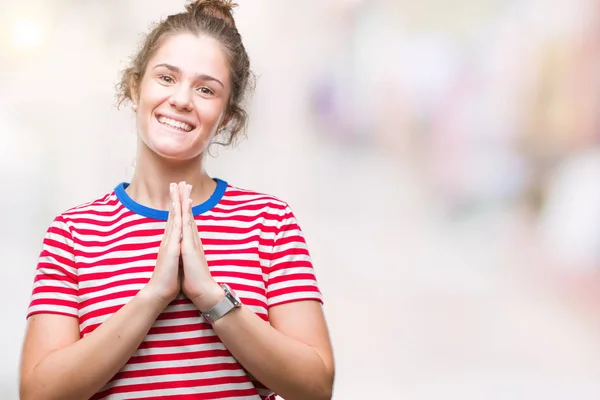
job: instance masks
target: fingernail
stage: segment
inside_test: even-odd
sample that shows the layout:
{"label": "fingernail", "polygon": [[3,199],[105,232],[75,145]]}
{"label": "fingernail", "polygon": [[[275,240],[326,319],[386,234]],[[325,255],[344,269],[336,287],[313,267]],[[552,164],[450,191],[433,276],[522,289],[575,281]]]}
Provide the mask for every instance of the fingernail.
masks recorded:
{"label": "fingernail", "polygon": [[187,187],[188,193],[191,193],[192,189],[192,185],[189,185],[188,183]]}

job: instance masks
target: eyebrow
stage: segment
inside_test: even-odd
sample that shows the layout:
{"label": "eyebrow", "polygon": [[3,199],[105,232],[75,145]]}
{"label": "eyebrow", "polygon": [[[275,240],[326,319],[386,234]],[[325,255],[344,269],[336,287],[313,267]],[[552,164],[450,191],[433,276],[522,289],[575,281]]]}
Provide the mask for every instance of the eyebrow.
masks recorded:
{"label": "eyebrow", "polygon": [[[194,75],[194,80],[214,81],[221,85],[220,86],[224,88],[224,86],[222,82],[216,78],[206,74],[198,74]],[[166,68],[175,73],[180,74],[181,74],[181,70],[177,67],[169,64],[163,63],[159,64],[158,64],[152,69],[158,69],[156,68],[162,67]]]}

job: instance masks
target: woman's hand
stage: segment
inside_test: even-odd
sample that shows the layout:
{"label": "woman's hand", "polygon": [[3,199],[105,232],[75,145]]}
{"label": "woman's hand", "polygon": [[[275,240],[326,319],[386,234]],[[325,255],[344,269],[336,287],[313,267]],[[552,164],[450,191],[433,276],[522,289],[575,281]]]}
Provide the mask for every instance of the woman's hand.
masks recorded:
{"label": "woman's hand", "polygon": [[181,253],[183,264],[183,276],[182,289],[184,293],[196,306],[200,311],[205,312],[213,308],[220,300],[224,298],[224,292],[211,275],[208,266],[201,241],[198,232],[198,228],[192,212],[192,203],[191,196],[192,186],[183,182],[179,184],[179,195],[181,199],[182,232]]}
{"label": "woman's hand", "polygon": [[182,279],[180,265],[182,229],[182,212],[180,192],[177,184],[171,182],[170,187],[170,206],[164,235],[161,243],[155,268],[152,276],[145,290],[160,298],[168,304],[178,296],[181,290],[181,283]]}

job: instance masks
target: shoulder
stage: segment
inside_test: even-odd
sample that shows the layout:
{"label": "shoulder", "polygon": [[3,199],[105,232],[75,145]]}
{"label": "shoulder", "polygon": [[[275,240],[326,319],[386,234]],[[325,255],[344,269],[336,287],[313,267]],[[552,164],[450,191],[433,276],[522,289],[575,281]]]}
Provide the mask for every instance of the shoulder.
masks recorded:
{"label": "shoulder", "polygon": [[112,214],[120,208],[120,204],[118,199],[113,189],[113,191],[106,193],[91,200],[69,207],[55,216],[55,222],[62,223],[69,225],[73,223],[92,216],[98,216]]}
{"label": "shoulder", "polygon": [[284,215],[291,211],[290,205],[282,199],[273,195],[248,189],[242,188],[229,184],[224,194],[221,202],[223,205],[252,210],[252,209],[279,215]]}
{"label": "shoulder", "polygon": [[51,247],[59,247],[65,250],[68,248],[63,245],[73,246],[73,241],[79,228],[92,226],[100,215],[116,215],[118,210],[118,202],[113,192],[110,192],[94,199],[71,207],[55,215],[47,227],[44,241],[44,245]]}
{"label": "shoulder", "polygon": [[231,213],[238,214],[237,218],[248,219],[255,221],[260,220],[263,226],[268,226],[276,232],[288,229],[288,227],[293,226],[298,227],[299,223],[290,205],[286,200],[271,194],[239,187],[228,183],[227,189],[224,194],[219,204],[219,208],[231,216]]}

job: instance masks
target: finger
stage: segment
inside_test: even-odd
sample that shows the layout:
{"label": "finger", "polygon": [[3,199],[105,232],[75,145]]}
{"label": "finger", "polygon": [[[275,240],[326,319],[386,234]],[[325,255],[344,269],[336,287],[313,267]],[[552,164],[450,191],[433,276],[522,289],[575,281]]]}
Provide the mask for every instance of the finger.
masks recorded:
{"label": "finger", "polygon": [[193,215],[192,208],[192,201],[191,197],[192,185],[186,185],[186,198],[185,203],[182,203],[182,209],[184,209],[188,217],[188,222],[190,233],[197,233],[197,226]]}
{"label": "finger", "polygon": [[186,185],[184,192],[184,197],[182,203],[182,211],[185,217],[183,231],[184,229],[183,235],[184,237],[182,245],[192,251],[195,247],[195,236],[197,236],[197,227],[192,211],[192,204],[191,195],[192,185]]}
{"label": "finger", "polygon": [[[183,229],[186,230],[190,222],[191,215],[189,212],[189,205],[188,207],[190,196],[190,191],[191,185],[185,184],[181,185],[180,184],[181,203],[182,213],[182,217]],[[184,231],[184,237],[186,232]]]}
{"label": "finger", "polygon": [[[189,233],[189,239],[190,245],[194,250],[198,254],[199,254],[201,258],[204,258],[204,252],[202,244],[199,233],[199,228],[197,223],[193,214],[193,204],[190,196],[189,200],[187,209],[190,216]],[[192,188],[190,185],[189,190],[190,195],[191,195]]]}
{"label": "finger", "polygon": [[181,235],[180,240],[183,241],[185,234],[185,230],[187,217],[185,211],[185,199],[186,193],[185,189],[187,185],[186,181],[181,181],[178,186],[178,194],[181,220]]}
{"label": "finger", "polygon": [[172,232],[172,227],[174,216],[173,217],[174,212],[174,208],[172,204],[173,202],[172,200],[174,184],[172,182],[169,187],[169,204],[167,212],[168,212],[167,217],[167,221],[165,227],[164,238],[164,242],[168,242],[170,236]]}
{"label": "finger", "polygon": [[172,242],[179,244],[181,240],[182,231],[181,214],[181,204],[180,200],[179,191],[175,183],[172,193],[172,206],[174,209],[173,213]]}
{"label": "finger", "polygon": [[201,244],[198,232],[198,226],[196,222],[195,218],[193,214],[193,202],[191,198],[191,193],[193,189],[191,185],[188,185],[188,196],[187,211],[190,217],[190,222],[189,227],[191,235],[192,242],[196,248],[201,248]]}

